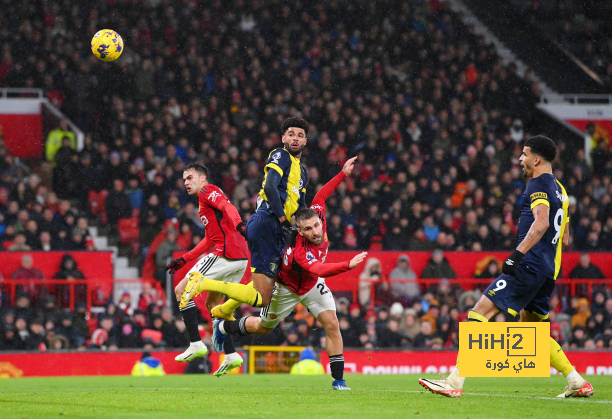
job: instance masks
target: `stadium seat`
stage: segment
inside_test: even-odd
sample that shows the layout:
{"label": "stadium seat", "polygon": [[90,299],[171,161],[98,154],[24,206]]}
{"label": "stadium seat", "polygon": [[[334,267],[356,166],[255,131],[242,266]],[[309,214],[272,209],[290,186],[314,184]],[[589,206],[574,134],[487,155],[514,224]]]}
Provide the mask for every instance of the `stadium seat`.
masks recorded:
{"label": "stadium seat", "polygon": [[135,242],[138,243],[139,237],[139,218],[133,217],[128,218],[123,218],[118,221],[118,229],[121,243],[127,245],[131,245]]}

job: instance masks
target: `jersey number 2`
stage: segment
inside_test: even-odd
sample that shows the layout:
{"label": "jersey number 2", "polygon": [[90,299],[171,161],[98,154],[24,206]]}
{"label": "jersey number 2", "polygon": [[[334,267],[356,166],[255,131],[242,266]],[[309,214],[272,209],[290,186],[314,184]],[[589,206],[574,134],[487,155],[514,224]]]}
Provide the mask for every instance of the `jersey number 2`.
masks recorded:
{"label": "jersey number 2", "polygon": [[329,292],[330,291],[326,289],[325,284],[321,283],[319,283],[315,286],[320,289],[319,290],[320,294],[323,295]]}

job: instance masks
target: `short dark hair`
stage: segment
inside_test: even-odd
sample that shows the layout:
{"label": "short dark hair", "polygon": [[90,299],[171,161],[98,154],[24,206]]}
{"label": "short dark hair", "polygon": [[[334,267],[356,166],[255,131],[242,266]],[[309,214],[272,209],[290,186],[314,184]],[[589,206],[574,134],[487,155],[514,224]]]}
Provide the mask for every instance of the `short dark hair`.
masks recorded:
{"label": "short dark hair", "polygon": [[295,219],[299,227],[300,222],[311,218],[315,216],[318,217],[319,215],[314,209],[307,207],[306,208],[302,208],[295,212]]}
{"label": "short dark hair", "polygon": [[281,134],[283,134],[291,127],[293,127],[302,128],[307,136],[308,132],[308,125],[307,121],[302,118],[296,117],[289,117],[284,120],[281,125]]}
{"label": "short dark hair", "polygon": [[546,160],[546,161],[550,162],[555,159],[556,153],[556,145],[554,141],[550,138],[543,135],[538,135],[528,139],[523,146],[529,147],[533,153],[537,154]]}
{"label": "short dark hair", "polygon": [[204,174],[208,177],[208,173],[209,173],[207,166],[206,167],[203,163],[195,162],[187,165],[184,170],[185,171],[192,169]]}

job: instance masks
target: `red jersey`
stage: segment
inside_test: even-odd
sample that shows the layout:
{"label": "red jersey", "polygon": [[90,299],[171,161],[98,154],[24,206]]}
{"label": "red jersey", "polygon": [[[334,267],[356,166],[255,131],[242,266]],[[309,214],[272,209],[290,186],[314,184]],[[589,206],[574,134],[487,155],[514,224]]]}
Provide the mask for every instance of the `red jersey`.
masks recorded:
{"label": "red jersey", "polygon": [[[245,238],[236,230],[236,226],[242,221],[240,215],[228,198],[220,188],[212,184],[207,184],[202,188],[198,194],[199,206],[199,215],[205,230],[205,239],[187,254],[187,260],[193,259],[212,246],[214,246],[212,253],[219,256],[234,260],[239,259],[249,259],[248,247]],[[207,248],[203,248],[205,243]]]}
{"label": "red jersey", "polygon": [[325,211],[325,200],[346,177],[344,173],[340,172],[320,189],[314,198],[310,207],[318,213],[322,223],[323,241],[318,246],[312,243],[302,236],[298,235],[295,247],[288,247],[284,253],[281,267],[278,277],[278,281],[287,286],[290,290],[299,295],[304,295],[316,285],[319,277],[331,276],[349,270],[349,261],[334,263],[325,263],[329,245],[327,234]]}

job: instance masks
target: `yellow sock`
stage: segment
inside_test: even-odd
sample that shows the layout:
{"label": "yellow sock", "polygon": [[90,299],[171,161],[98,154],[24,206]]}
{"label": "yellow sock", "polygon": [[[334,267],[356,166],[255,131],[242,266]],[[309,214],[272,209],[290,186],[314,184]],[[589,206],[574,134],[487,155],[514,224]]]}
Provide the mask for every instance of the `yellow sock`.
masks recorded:
{"label": "yellow sock", "polygon": [[[237,304],[234,309],[228,312],[229,313],[233,312],[241,303],[245,303],[255,307],[261,307],[262,303],[262,295],[250,284],[246,285],[238,283],[234,283],[218,281],[206,278],[198,283],[198,289],[200,292],[205,291],[214,291],[225,295],[234,300]],[[225,308],[222,308],[223,312],[226,312]],[[227,304],[229,301],[224,304]]]}
{"label": "yellow sock", "polygon": [[484,322],[488,322],[488,319],[482,315],[474,311],[469,311],[468,314],[468,321]]}
{"label": "yellow sock", "polygon": [[564,376],[567,376],[574,368],[570,362],[562,349],[558,343],[551,337],[550,340],[550,364],[557,370],[563,373]]}

